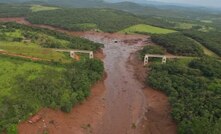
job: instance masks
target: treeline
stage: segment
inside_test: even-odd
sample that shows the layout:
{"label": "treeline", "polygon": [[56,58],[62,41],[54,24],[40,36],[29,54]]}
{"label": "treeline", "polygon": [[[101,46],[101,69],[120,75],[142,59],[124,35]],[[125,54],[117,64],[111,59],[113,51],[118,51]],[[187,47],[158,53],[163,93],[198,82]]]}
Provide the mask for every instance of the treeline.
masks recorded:
{"label": "treeline", "polygon": [[[3,132],[3,130],[11,134],[15,134],[17,130],[16,129],[17,124],[21,121],[34,114],[43,107],[47,107],[55,109],[60,109],[65,112],[70,112],[73,106],[83,101],[86,97],[90,95],[90,89],[93,84],[97,81],[101,79],[103,74],[104,69],[103,64],[101,61],[94,59],[88,59],[83,61],[67,64],[60,66],[56,66],[56,64],[47,65],[43,65],[39,71],[39,64],[34,63],[30,65],[33,67],[26,72],[22,72],[17,75],[12,77],[8,77],[11,82],[14,82],[10,85],[11,89],[10,95],[7,95],[0,99],[0,132]],[[19,68],[27,63],[26,66],[31,62],[9,58],[6,56],[1,57],[1,60],[7,59],[6,60]]]}
{"label": "treeline", "polygon": [[192,31],[185,31],[184,34],[199,42],[206,47],[218,55],[221,56],[221,43],[220,36],[221,38],[221,33],[220,31],[216,31],[202,32],[196,31],[190,30]]}
{"label": "treeline", "polygon": [[189,56],[202,56],[203,54],[203,49],[199,46],[201,45],[197,44],[194,40],[192,40],[185,36],[179,33],[171,33],[173,34],[157,35],[152,35],[151,38],[153,42],[165,48],[168,52],[176,55]]}
{"label": "treeline", "polygon": [[165,54],[166,51],[161,47],[159,46],[153,45],[150,45],[143,47],[142,51],[141,49],[139,53],[141,58],[143,59],[146,54],[158,54],[162,55]]}
{"label": "treeline", "polygon": [[30,7],[31,6],[19,4],[1,4],[0,2],[0,17],[23,17],[27,15],[27,14],[31,12]]}
{"label": "treeline", "polygon": [[132,25],[138,24],[145,21],[142,20],[138,17],[132,14],[121,11],[109,9],[87,9],[82,8],[80,9],[62,9],[50,11],[45,11],[32,13],[28,15],[27,19],[31,22],[35,24],[47,24],[64,28],[68,30],[81,31],[97,29],[108,32],[116,32],[128,27]]}
{"label": "treeline", "polygon": [[[1,35],[0,39],[3,40],[20,41],[25,40],[29,40],[43,47],[48,48],[66,48],[75,49],[90,50],[95,51],[103,46],[102,44],[93,42],[86,39],[85,39],[78,37],[69,36],[65,34],[49,30],[37,28],[30,27],[28,26],[22,25],[15,23],[0,23],[0,31],[1,31],[0,35]],[[21,32],[21,36],[11,38],[10,35],[8,38],[7,34],[3,34],[9,32],[13,33],[17,30],[20,30]]]}
{"label": "treeline", "polygon": [[151,71],[147,79],[147,83],[153,87],[160,90],[164,92],[169,96],[169,100],[172,106],[172,115],[175,120],[178,124],[178,134],[219,134],[221,130],[221,73],[220,69],[221,65],[221,62],[208,58],[198,59],[193,60],[187,65],[181,64],[181,62],[175,61],[168,62],[167,64],[155,64],[151,65]]}

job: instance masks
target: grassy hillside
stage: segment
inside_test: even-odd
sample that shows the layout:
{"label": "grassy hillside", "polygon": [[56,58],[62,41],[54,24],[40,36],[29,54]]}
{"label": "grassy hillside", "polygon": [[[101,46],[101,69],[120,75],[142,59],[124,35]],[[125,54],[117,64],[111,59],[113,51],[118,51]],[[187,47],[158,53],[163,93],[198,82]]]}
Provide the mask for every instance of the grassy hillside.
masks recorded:
{"label": "grassy hillside", "polygon": [[0,49],[6,51],[6,53],[11,54],[16,54],[18,55],[30,57],[42,59],[42,60],[55,61],[68,62],[72,60],[69,55],[64,55],[66,54],[58,52],[51,50],[53,49],[43,48],[39,47],[37,44],[31,43],[30,44],[19,42],[1,41],[0,42]]}
{"label": "grassy hillside", "polygon": [[[88,96],[90,95],[90,89],[93,84],[102,77],[103,71],[104,70],[102,62],[98,60],[85,58],[82,60],[73,62],[73,60],[69,57],[69,53],[66,54],[54,51],[52,48],[80,49],[96,51],[98,48],[102,47],[102,45],[77,37],[71,37],[64,34],[55,32],[48,30],[30,27],[13,23],[0,23],[0,50],[5,50],[4,51],[5,54],[1,51],[0,58],[0,114],[0,132],[6,131],[9,134],[17,134],[16,125],[21,121],[26,119],[44,107],[47,107],[55,109],[60,109],[65,112],[70,112],[73,106],[84,100]],[[28,57],[35,57],[43,60],[35,61],[26,58]],[[27,57],[22,59],[20,55],[21,55]]]}
{"label": "grassy hillside", "polygon": [[16,134],[16,125],[21,121],[34,114],[39,110],[44,107],[48,107],[56,109],[60,109],[65,112],[70,112],[73,106],[84,100],[88,96],[90,95],[90,87],[98,80],[102,77],[103,70],[103,66],[101,61],[95,60],[86,60],[78,62],[66,64],[59,64],[35,62],[21,59],[22,58],[14,58],[0,55],[0,74],[1,72],[0,81],[0,112],[1,110],[0,119],[0,132],[6,129],[6,132],[12,134]]}
{"label": "grassy hillside", "polygon": [[66,34],[58,33],[53,31],[40,29],[36,28],[32,28],[27,26],[21,25],[14,23],[1,23],[0,26],[0,49],[2,49],[7,51],[11,53],[20,54],[27,56],[30,56],[38,58],[43,58],[47,60],[64,61],[68,60],[67,56],[62,53],[56,52],[51,49],[54,48],[74,49],[78,49],[95,51],[101,47],[102,47],[102,45],[97,43],[92,42],[88,40],[77,37],[73,37],[65,35]]}
{"label": "grassy hillside", "polygon": [[128,34],[133,33],[138,33],[149,34],[147,33],[152,34],[166,34],[176,32],[176,31],[163,28],[153,26],[149,25],[141,24],[137,24],[139,25],[135,25],[127,28],[119,32],[124,33],[130,33]]}

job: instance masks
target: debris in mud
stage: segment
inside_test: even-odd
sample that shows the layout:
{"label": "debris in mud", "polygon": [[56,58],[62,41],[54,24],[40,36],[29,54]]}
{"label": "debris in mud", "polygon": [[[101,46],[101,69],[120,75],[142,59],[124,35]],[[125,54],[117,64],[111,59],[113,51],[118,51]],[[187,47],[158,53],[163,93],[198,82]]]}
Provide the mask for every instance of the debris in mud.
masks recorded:
{"label": "debris in mud", "polygon": [[39,122],[42,118],[40,115],[36,115],[32,116],[30,120],[28,122],[31,124]]}
{"label": "debris in mud", "polygon": [[114,43],[118,43],[118,40],[114,40]]}

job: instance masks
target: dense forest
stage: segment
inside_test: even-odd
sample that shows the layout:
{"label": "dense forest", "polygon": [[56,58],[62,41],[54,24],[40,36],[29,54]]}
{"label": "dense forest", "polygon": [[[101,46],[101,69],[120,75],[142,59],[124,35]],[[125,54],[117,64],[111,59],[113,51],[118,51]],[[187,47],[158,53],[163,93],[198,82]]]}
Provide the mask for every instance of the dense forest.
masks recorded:
{"label": "dense forest", "polygon": [[166,51],[161,47],[156,45],[147,45],[149,46],[145,46],[142,50],[139,51],[140,57],[141,58],[143,59],[146,54],[158,54],[162,55],[165,54]]}
{"label": "dense forest", "polygon": [[47,24],[64,28],[69,30],[82,31],[94,29],[97,29],[108,32],[116,32],[135,24],[138,24],[143,22],[142,20],[134,15],[124,12],[115,10],[107,9],[60,9],[56,10],[50,11],[45,11],[33,13],[28,15],[27,19],[31,22],[35,24]]}
{"label": "dense forest", "polygon": [[23,17],[27,15],[27,14],[31,12],[30,8],[31,7],[27,5],[15,4],[1,4],[0,2],[0,17]]}
{"label": "dense forest", "polygon": [[159,35],[155,35],[151,36],[152,41],[157,44],[163,47],[169,52],[176,55],[189,56],[202,56],[203,54],[203,50],[200,46],[200,45],[196,43],[196,42],[181,34],[177,33],[171,33],[173,34]]}
{"label": "dense forest", "polygon": [[151,71],[147,79],[147,83],[156,89],[158,89],[166,93],[169,97],[170,102],[172,106],[172,115],[175,120],[178,124],[178,134],[219,134],[221,130],[221,82],[221,72],[220,68],[221,66],[221,62],[208,58],[204,58],[202,59],[195,59],[187,64],[179,61],[172,61],[165,64],[155,64],[151,65]]}
{"label": "dense forest", "polygon": [[199,42],[209,49],[216,53],[217,55],[221,56],[221,42],[220,38],[221,36],[221,32],[219,31],[214,31],[204,32],[196,31],[190,30],[192,31],[185,31],[184,34]]}
{"label": "dense forest", "polygon": [[166,3],[162,3],[157,6],[155,5],[150,1],[149,0],[150,4],[139,4],[135,2],[137,1],[131,2],[126,2],[128,1],[116,3],[109,3],[103,0],[61,0],[63,1],[57,0],[39,0],[35,1],[27,0],[0,0],[0,2],[7,3],[16,3],[20,3],[39,4],[60,6],[64,7],[75,8],[109,8],[126,11],[137,15],[147,16],[148,17],[157,16],[169,18],[179,18],[183,19],[184,18],[188,18],[195,19],[200,17],[215,16],[216,16],[217,12],[220,13],[220,11],[216,11],[204,8],[198,7],[193,7],[195,8],[189,7],[178,6],[170,5],[163,5]]}

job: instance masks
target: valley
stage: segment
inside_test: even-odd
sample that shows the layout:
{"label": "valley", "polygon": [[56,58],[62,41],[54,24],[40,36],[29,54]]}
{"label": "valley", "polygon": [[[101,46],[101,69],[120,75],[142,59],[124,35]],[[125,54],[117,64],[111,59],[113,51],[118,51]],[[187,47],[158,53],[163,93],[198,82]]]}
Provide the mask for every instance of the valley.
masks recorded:
{"label": "valley", "polygon": [[[221,82],[220,57],[221,47],[220,42],[221,28],[219,23],[221,15],[218,10],[196,8],[200,11],[185,7],[142,5],[130,2],[110,3],[98,0],[87,1],[69,0],[63,2],[57,1],[41,1],[37,2],[22,0],[18,3],[8,2],[0,3],[0,106],[0,133],[9,134],[138,134],[219,134],[221,126],[220,95]],[[174,57],[165,59],[154,57],[147,57],[144,55],[156,55],[160,57]],[[144,65],[144,58],[148,60]],[[79,52],[87,52],[86,55]],[[78,4],[73,5],[73,1]]]}

